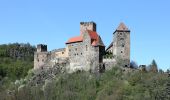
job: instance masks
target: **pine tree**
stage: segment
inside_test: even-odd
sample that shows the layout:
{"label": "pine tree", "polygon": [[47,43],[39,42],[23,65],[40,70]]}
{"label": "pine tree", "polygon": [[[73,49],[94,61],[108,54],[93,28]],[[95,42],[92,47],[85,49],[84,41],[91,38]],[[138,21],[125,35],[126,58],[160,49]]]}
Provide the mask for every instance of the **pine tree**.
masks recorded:
{"label": "pine tree", "polygon": [[155,60],[153,60],[150,66],[150,70],[149,71],[156,73],[158,72],[158,68],[157,64]]}

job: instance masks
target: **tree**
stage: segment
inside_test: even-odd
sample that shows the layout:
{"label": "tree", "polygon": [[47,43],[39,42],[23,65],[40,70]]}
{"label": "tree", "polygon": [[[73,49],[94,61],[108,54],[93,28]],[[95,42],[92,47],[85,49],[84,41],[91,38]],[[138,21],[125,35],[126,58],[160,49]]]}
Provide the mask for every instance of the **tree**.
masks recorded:
{"label": "tree", "polygon": [[159,73],[163,74],[165,72],[161,69],[159,69]]}
{"label": "tree", "polygon": [[138,68],[138,64],[134,61],[131,61],[130,63],[130,67],[133,68]]}
{"label": "tree", "polygon": [[157,73],[158,72],[158,68],[157,64],[155,60],[154,59],[149,67],[149,71],[152,72]]}

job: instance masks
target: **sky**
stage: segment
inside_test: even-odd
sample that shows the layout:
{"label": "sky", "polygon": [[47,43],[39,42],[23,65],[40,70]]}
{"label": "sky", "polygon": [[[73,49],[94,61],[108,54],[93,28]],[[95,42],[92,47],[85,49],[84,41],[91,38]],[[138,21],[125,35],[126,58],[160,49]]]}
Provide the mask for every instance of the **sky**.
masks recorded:
{"label": "sky", "polygon": [[97,31],[100,35],[107,48],[112,41],[113,33],[120,23],[124,22],[131,32],[131,61],[135,61],[139,65],[149,65],[154,58],[158,65],[158,67],[164,70],[170,68],[170,18],[170,0],[0,0],[0,44],[13,43],[17,42],[20,43],[26,43],[28,42],[33,45],[42,44],[48,44],[48,50],[52,50],[57,48],[61,48],[65,47],[65,42],[71,37],[80,35],[80,28],[79,26],[80,22],[84,22],[93,21],[97,24]]}

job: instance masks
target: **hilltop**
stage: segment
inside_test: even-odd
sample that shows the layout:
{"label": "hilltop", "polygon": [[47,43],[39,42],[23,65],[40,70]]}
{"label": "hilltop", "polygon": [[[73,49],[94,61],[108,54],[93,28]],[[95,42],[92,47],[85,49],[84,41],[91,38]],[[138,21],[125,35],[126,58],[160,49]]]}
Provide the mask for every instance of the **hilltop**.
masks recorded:
{"label": "hilltop", "polygon": [[129,71],[123,71],[121,61],[112,67],[113,68],[102,73],[92,73],[89,71],[81,71],[79,70],[73,73],[65,73],[61,66],[53,66],[53,68],[47,68],[37,71],[32,69],[33,67],[33,58],[34,52],[36,48],[30,44],[26,44],[20,45],[22,44],[14,43],[16,44],[1,45],[0,48],[1,61],[0,64],[1,74],[0,72],[1,77],[0,84],[0,100],[24,100],[40,100],[168,100],[170,96],[168,92],[170,88],[168,84],[170,82],[170,78],[168,78],[168,74],[160,70],[159,72],[154,70],[152,66],[157,64],[154,60],[150,66],[150,70],[143,69],[141,70],[136,69]]}

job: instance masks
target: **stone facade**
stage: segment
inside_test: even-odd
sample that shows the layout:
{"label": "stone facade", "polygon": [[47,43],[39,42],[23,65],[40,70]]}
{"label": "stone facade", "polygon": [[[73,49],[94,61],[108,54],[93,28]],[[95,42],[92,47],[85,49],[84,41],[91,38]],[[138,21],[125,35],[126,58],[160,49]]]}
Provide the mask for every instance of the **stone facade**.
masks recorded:
{"label": "stone facade", "polygon": [[34,53],[34,69],[36,69],[44,65],[47,61],[49,57],[49,53],[47,51],[47,45],[46,45],[41,44],[37,45],[37,52]]}

